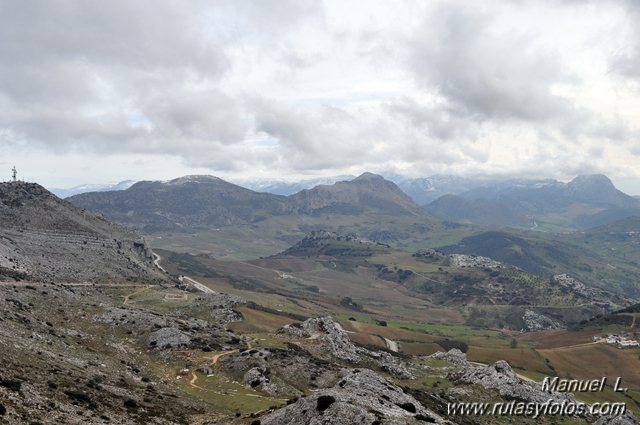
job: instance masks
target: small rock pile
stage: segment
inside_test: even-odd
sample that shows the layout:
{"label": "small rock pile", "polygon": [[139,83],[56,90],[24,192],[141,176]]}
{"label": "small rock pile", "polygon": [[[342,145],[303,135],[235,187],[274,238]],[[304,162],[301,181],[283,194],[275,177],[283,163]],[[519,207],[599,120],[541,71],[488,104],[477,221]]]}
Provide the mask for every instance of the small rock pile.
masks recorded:
{"label": "small rock pile", "polygon": [[455,348],[445,352],[440,351],[433,354],[429,357],[436,359],[446,361],[451,363],[464,365],[468,364],[465,353],[464,354],[460,349]]}

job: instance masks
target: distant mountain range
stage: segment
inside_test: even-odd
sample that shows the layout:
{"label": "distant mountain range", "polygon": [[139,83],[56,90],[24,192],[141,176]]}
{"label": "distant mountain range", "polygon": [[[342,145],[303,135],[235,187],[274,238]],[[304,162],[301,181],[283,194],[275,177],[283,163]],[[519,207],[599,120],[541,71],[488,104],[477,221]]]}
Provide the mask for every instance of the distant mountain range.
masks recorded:
{"label": "distant mountain range", "polygon": [[461,222],[497,226],[532,227],[544,226],[550,230],[590,228],[640,214],[640,201],[616,189],[612,182],[605,175],[580,175],[568,183],[564,183],[553,180],[515,180],[482,185],[456,195],[447,195],[439,198],[424,207],[425,210],[439,217]]}
{"label": "distant mountain range", "polygon": [[[396,178],[397,184],[372,173],[365,173],[359,177],[348,180],[339,180],[345,176],[291,183],[262,182],[250,186],[261,191],[248,189],[211,176],[188,176],[164,182],[123,182],[115,186],[101,186],[99,190],[69,197],[70,202],[104,214],[107,218],[143,229],[148,232],[227,226],[259,221],[270,217],[294,214],[312,216],[331,214],[353,216],[372,211],[391,215],[434,216],[446,221],[496,227],[539,228],[543,230],[565,230],[591,228],[640,214],[640,200],[619,191],[605,175],[581,175],[567,183],[551,180],[486,180],[447,176],[435,176],[418,179]],[[325,181],[334,183],[308,186]]]}
{"label": "distant mountain range", "polygon": [[436,175],[424,178],[409,178],[398,176],[391,179],[419,205],[426,205],[444,195],[457,195],[482,186],[493,186],[500,185],[505,180],[471,178],[455,176],[441,175]]}
{"label": "distant mountain range", "polygon": [[287,196],[253,191],[212,176],[187,176],[165,182],[140,181],[124,191],[96,192],[80,194],[67,199],[74,204],[100,213],[109,219],[137,227],[147,232],[168,231],[228,226],[262,221],[270,217],[290,215],[317,216],[329,214],[356,216],[366,213],[376,213],[393,215],[428,216],[412,200],[393,183],[377,175],[366,173],[350,181],[338,182],[332,185],[322,185]]}
{"label": "distant mountain range", "polygon": [[126,180],[118,183],[106,184],[86,184],[64,189],[62,188],[48,188],[52,193],[61,198],[65,198],[82,193],[93,192],[115,191],[126,190],[136,182],[133,180]]}
{"label": "distant mountain range", "polygon": [[300,180],[291,182],[276,180],[253,180],[237,182],[242,186],[258,192],[265,192],[280,195],[288,196],[299,192],[305,189],[310,189],[320,185],[330,185],[340,181],[346,181],[354,179],[357,176],[349,175],[342,175],[338,176]]}

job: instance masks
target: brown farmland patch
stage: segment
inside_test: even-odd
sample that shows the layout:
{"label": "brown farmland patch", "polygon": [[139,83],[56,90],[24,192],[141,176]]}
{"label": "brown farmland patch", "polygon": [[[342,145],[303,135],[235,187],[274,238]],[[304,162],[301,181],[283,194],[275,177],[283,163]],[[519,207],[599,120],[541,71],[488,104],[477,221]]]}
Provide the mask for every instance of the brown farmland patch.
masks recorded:
{"label": "brown farmland patch", "polygon": [[299,322],[289,317],[252,309],[248,307],[240,307],[235,309],[243,315],[243,321],[229,324],[228,328],[241,333],[270,332],[274,332],[286,324],[299,323]]}
{"label": "brown farmland patch", "polygon": [[602,334],[601,330],[590,329],[590,330],[577,331],[561,330],[552,330],[526,333],[517,337],[518,340],[533,342],[536,348],[543,349],[565,347],[589,343],[593,341],[593,336]]}
{"label": "brown farmland patch", "polygon": [[349,333],[349,337],[352,342],[365,346],[375,346],[379,347],[386,348],[385,341],[379,336],[366,333],[358,332],[352,332],[354,333]]}
{"label": "brown farmland patch", "polygon": [[640,361],[638,357],[640,353],[640,349],[618,349],[607,344],[591,344],[578,346],[542,350],[537,350],[543,357],[547,358],[560,376],[578,379],[599,379],[606,376],[611,385],[618,377],[622,377],[624,385],[632,389],[640,389]]}
{"label": "brown farmland patch", "polygon": [[442,347],[435,343],[427,342],[419,343],[421,342],[400,342],[400,352],[405,354],[419,356],[423,356],[430,355],[438,351],[444,351]]}

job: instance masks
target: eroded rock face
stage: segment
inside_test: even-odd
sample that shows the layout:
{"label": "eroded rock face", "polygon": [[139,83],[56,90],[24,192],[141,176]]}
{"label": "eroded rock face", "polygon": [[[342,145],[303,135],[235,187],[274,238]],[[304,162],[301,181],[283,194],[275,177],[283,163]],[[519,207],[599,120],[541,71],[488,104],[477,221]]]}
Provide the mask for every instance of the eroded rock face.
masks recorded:
{"label": "eroded rock face", "polygon": [[411,379],[414,375],[408,366],[400,359],[386,352],[378,352],[355,346],[350,340],[347,333],[342,328],[339,323],[335,322],[331,317],[309,318],[298,326],[291,325],[287,325],[281,328],[280,332],[300,338],[322,338],[324,344],[325,350],[335,357],[355,364],[359,364],[363,362],[374,362],[383,370],[401,379]]}
{"label": "eroded rock face", "polygon": [[0,279],[69,282],[141,281],[160,283],[169,283],[170,279],[154,265],[151,249],[143,239],[131,229],[109,222],[101,217],[58,198],[38,184],[21,182],[0,182]]}
{"label": "eroded rock face", "polygon": [[391,425],[428,423],[443,424],[450,423],[435,413],[425,408],[412,396],[404,393],[400,388],[370,370],[346,369],[342,371],[343,377],[334,387],[321,390],[286,407],[272,413],[261,419],[260,423],[264,425],[305,424],[313,425],[326,424],[342,425],[363,424],[387,424]]}
{"label": "eroded rock face", "polygon": [[149,345],[158,348],[165,348],[187,346],[191,343],[191,336],[175,327],[166,327],[151,333],[149,337]]}
{"label": "eroded rock face", "polygon": [[[413,371],[408,367],[406,363],[397,358],[390,354],[385,352],[380,352],[378,359],[378,364],[381,369],[396,377],[403,379],[411,379],[415,377]],[[366,350],[371,357],[372,352]]]}
{"label": "eroded rock face", "polygon": [[251,387],[251,388],[258,389],[272,395],[278,395],[282,393],[278,387],[278,386],[271,382],[269,378],[264,375],[268,373],[268,369],[259,367],[254,367],[246,372],[243,378],[243,383]]}
{"label": "eroded rock face", "polygon": [[525,324],[525,330],[530,331],[539,331],[551,329],[561,329],[563,326],[558,322],[545,315],[537,313],[531,310],[526,310],[523,317],[523,320]]}
{"label": "eroded rock face", "polygon": [[[234,376],[242,376],[245,384],[250,386],[253,382],[258,389],[281,398],[289,398],[298,397],[303,394],[298,388],[323,388],[332,387],[340,377],[339,372],[342,368],[312,356],[305,352],[293,347],[285,349],[268,349],[260,348],[245,349],[235,354],[221,358],[219,363],[223,369],[227,370]],[[277,388],[260,385],[267,380]],[[256,372],[261,373],[263,377],[259,376]]]}
{"label": "eroded rock face", "polygon": [[357,362],[361,360],[356,347],[350,340],[346,332],[330,317],[322,317],[320,318],[311,318],[302,323],[302,327],[310,336],[319,335],[324,335],[324,342],[331,354],[337,358],[353,362]]}
{"label": "eroded rock face", "polygon": [[292,325],[285,325],[279,332],[300,338],[311,338],[322,339],[327,351],[336,358],[355,363],[361,360],[356,347],[349,339],[347,333],[330,317],[322,317],[318,318],[309,318],[298,326]]}
{"label": "eroded rock face", "polygon": [[449,376],[455,383],[462,384],[473,384],[480,385],[485,388],[498,390],[501,396],[508,400],[543,403],[551,399],[559,402],[566,401],[575,401],[574,395],[567,393],[551,393],[543,391],[540,384],[528,381],[518,377],[507,362],[501,360],[491,365],[485,366],[465,368],[458,372],[453,373]]}
{"label": "eroded rock face", "polygon": [[452,254],[450,256],[452,265],[459,268],[488,268],[497,269],[506,267],[503,263],[499,262],[487,257],[470,255],[460,254]]}

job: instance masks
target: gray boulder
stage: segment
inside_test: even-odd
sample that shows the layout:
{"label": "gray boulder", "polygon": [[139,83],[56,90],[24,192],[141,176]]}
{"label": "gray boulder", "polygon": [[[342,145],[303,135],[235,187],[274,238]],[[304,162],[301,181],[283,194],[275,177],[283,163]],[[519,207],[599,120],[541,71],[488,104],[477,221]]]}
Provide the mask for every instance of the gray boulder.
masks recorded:
{"label": "gray boulder", "polygon": [[186,333],[175,327],[165,327],[151,333],[149,337],[149,345],[158,348],[168,348],[173,347],[186,346],[191,343],[191,337]]}
{"label": "gray boulder", "polygon": [[551,329],[560,329],[564,326],[558,322],[554,320],[549,317],[531,310],[526,310],[523,316],[523,320],[525,325],[525,331],[539,331]]}
{"label": "gray boulder", "polygon": [[382,370],[396,377],[403,379],[411,379],[415,378],[415,374],[410,369],[405,362],[399,359],[388,353],[384,352],[379,353],[378,365]]}
{"label": "gray boulder", "polygon": [[338,425],[369,424],[373,423],[389,425],[397,425],[426,423],[445,424],[450,423],[435,413],[427,409],[411,396],[405,393],[397,386],[370,370],[349,369],[343,371],[343,377],[333,388],[323,389],[316,392],[268,415],[261,419],[261,425],[286,425],[303,424],[314,425],[327,424]]}
{"label": "gray boulder", "polygon": [[267,368],[255,367],[246,372],[243,378],[243,383],[248,386],[252,388],[260,390],[272,395],[277,395],[282,394],[277,385],[273,384],[270,380],[265,374],[267,373]]}
{"label": "gray boulder", "polygon": [[515,374],[509,364],[505,361],[501,360],[491,365],[476,367],[468,367],[453,373],[449,376],[455,383],[462,384],[476,384],[488,389],[494,389],[498,391],[502,397],[508,400],[515,400],[527,402],[531,402],[544,403],[549,400],[553,400],[558,402],[567,401],[575,401],[573,394],[565,393],[550,393],[543,390],[540,384],[522,379]]}
{"label": "gray boulder", "polygon": [[355,346],[350,340],[346,331],[336,322],[331,317],[309,318],[299,325],[286,325],[280,329],[280,333],[284,333],[299,338],[314,338],[323,340],[324,349],[336,358],[356,364],[373,361],[383,370],[401,379],[410,379],[414,377],[413,373],[407,365],[400,359],[386,352],[378,352]]}

